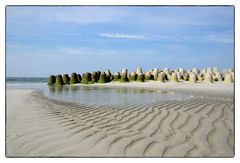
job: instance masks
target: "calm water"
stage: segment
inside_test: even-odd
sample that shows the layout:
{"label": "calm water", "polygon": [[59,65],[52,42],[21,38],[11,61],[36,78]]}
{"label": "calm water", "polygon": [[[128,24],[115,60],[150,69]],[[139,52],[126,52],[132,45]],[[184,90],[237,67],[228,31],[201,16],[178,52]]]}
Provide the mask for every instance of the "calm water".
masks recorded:
{"label": "calm water", "polygon": [[46,83],[40,83],[28,82],[30,83],[25,82],[18,82],[12,83],[7,82],[8,89],[14,88],[23,89],[34,89],[43,90],[45,96],[54,99],[71,102],[88,105],[105,105],[112,106],[126,104],[138,104],[149,103],[157,101],[172,100],[182,100],[190,96],[182,94],[173,91],[155,90],[150,90],[135,88],[115,88],[99,87],[93,86],[95,87],[85,86],[63,86],[59,87],[46,85]]}
{"label": "calm water", "polygon": [[7,77],[6,80],[8,84],[16,84],[31,83],[47,83],[48,78],[46,77]]}

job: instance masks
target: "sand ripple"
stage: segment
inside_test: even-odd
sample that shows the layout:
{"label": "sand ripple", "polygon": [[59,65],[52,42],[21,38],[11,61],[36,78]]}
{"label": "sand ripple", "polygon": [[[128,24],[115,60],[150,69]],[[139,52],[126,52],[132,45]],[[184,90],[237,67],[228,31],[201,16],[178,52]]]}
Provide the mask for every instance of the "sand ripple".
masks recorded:
{"label": "sand ripple", "polygon": [[[140,104],[122,105],[114,107],[104,106],[91,106],[79,105],[46,99],[39,91],[34,91],[32,94],[25,97],[18,95],[8,97],[8,109],[11,108],[11,98],[22,98],[24,102],[15,107],[19,109],[25,107],[22,114],[27,114],[23,119],[19,118],[17,123],[8,122],[7,137],[7,156],[101,156],[140,157],[144,156],[167,157],[232,157],[234,153],[233,112],[233,94],[219,91],[191,92],[183,92],[194,96],[192,98],[183,100],[159,101],[150,103]],[[25,103],[30,103],[27,107]]]}

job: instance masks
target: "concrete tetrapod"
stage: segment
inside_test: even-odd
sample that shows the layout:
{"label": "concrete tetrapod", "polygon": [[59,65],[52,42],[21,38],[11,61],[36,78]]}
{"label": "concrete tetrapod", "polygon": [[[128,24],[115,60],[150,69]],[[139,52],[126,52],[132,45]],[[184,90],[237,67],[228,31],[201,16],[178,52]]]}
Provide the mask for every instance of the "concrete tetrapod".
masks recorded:
{"label": "concrete tetrapod", "polygon": [[197,75],[194,73],[190,73],[189,80],[190,83],[196,83],[197,81]]}
{"label": "concrete tetrapod", "polygon": [[62,75],[57,75],[56,80],[55,86],[56,85],[57,86],[64,85],[64,84],[63,80]]}
{"label": "concrete tetrapod", "polygon": [[164,74],[163,73],[159,73],[158,76],[157,81],[162,82],[164,82]]}
{"label": "concrete tetrapod", "polygon": [[78,83],[77,74],[76,73],[72,73],[71,76],[70,80],[70,84],[74,84]]}
{"label": "concrete tetrapod", "polygon": [[183,79],[183,78],[180,72],[176,72],[176,73],[178,80],[178,81]]}
{"label": "concrete tetrapod", "polygon": [[121,77],[119,72],[115,72],[113,81],[118,81]]}
{"label": "concrete tetrapod", "polygon": [[108,69],[105,71],[106,75],[106,82],[110,82],[111,80],[111,75],[112,77],[110,70]]}
{"label": "concrete tetrapod", "polygon": [[56,77],[54,75],[50,75],[48,79],[48,85],[54,85],[56,81]]}
{"label": "concrete tetrapod", "polygon": [[212,73],[206,73],[204,77],[204,83],[212,83],[213,82],[213,78],[212,75],[213,77]]}
{"label": "concrete tetrapod", "polygon": [[145,80],[151,80],[152,78],[152,74],[151,76],[150,72],[146,72],[145,75]]}
{"label": "concrete tetrapod", "polygon": [[123,73],[122,72],[120,82],[124,82],[122,83],[126,82],[129,82],[129,80],[127,76],[127,74]]}
{"label": "concrete tetrapod", "polygon": [[136,71],[137,76],[138,75],[142,73],[142,68],[140,67],[138,67]]}
{"label": "concrete tetrapod", "polygon": [[196,68],[193,68],[192,71],[194,73],[197,75],[201,72]]}
{"label": "concrete tetrapod", "polygon": [[226,74],[225,79],[224,77],[224,82],[227,83],[232,83],[233,81],[232,75],[230,74]]}
{"label": "concrete tetrapod", "polygon": [[222,81],[222,76],[220,72],[216,72],[215,75],[215,81]]}
{"label": "concrete tetrapod", "polygon": [[105,72],[101,72],[99,81],[97,82],[102,83],[106,83],[107,82],[106,77],[106,73]]}
{"label": "concrete tetrapod", "polygon": [[188,81],[189,79],[189,75],[186,71],[186,73],[184,73],[183,80]]}
{"label": "concrete tetrapod", "polygon": [[87,72],[84,74],[83,73],[82,82],[84,84],[92,84],[92,82],[91,73]]}
{"label": "concrete tetrapod", "polygon": [[144,82],[144,75],[145,74],[141,73],[137,75],[137,81],[140,82]]}
{"label": "concrete tetrapod", "polygon": [[124,68],[123,68],[121,72],[121,74],[128,74],[128,70]]}
{"label": "concrete tetrapod", "polygon": [[213,73],[212,70],[213,69],[209,67],[208,66],[206,74],[207,73]]}
{"label": "concrete tetrapod", "polygon": [[171,82],[178,82],[177,74],[176,73],[172,73],[171,78]]}
{"label": "concrete tetrapod", "polygon": [[82,80],[82,78],[80,74],[77,74],[77,77],[79,84]]}
{"label": "concrete tetrapod", "polygon": [[159,69],[158,68],[154,68],[154,69],[151,74],[152,74],[154,80],[157,80],[159,72]]}
{"label": "concrete tetrapod", "polygon": [[63,80],[64,84],[70,84],[70,76],[69,78],[68,74],[64,74],[63,76]]}
{"label": "concrete tetrapod", "polygon": [[91,75],[92,81],[94,83],[98,81],[98,76],[96,71],[93,71]]}
{"label": "concrete tetrapod", "polygon": [[231,73],[233,81],[233,83],[235,79],[234,76],[234,72]]}
{"label": "concrete tetrapod", "polygon": [[137,74],[135,72],[131,72],[130,75],[130,81],[136,81],[137,77]]}

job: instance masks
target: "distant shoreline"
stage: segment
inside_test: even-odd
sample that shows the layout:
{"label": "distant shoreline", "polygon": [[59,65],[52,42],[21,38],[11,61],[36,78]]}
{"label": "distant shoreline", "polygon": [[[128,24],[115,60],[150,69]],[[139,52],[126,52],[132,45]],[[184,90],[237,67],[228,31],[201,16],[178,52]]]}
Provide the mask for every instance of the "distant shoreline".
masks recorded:
{"label": "distant shoreline", "polygon": [[193,90],[197,91],[206,90],[211,90],[228,91],[232,92],[234,88],[234,83],[227,83],[227,84],[223,82],[213,83],[205,83],[201,82],[195,83],[190,83],[186,81],[176,82],[178,83],[167,82],[161,83],[157,81],[147,81],[143,82],[133,82],[123,83],[117,82],[103,83],[85,84],[77,83],[79,84],[69,85],[64,85],[69,87],[74,86],[85,86],[94,87],[98,86],[101,87],[120,88],[133,88],[152,89],[165,89],[184,90]]}
{"label": "distant shoreline", "polygon": [[[194,83],[190,83],[187,81],[182,81],[175,83],[168,81],[170,82],[159,83],[161,82],[155,81],[135,82],[130,82],[124,83],[113,81],[114,82],[105,83],[101,83],[85,84],[79,83],[72,85],[64,85],[60,87],[72,87],[77,86],[96,87],[100,87],[119,88],[133,88],[152,89],[165,89],[186,90],[191,89],[196,91],[199,90],[214,90],[233,91],[234,89],[234,83],[223,83],[225,82],[209,83],[200,82]],[[42,82],[40,83],[41,82],[37,83],[6,83],[6,86],[16,85],[38,84],[46,84]],[[57,86],[53,86],[51,87],[55,87]],[[32,88],[27,88],[30,89]]]}

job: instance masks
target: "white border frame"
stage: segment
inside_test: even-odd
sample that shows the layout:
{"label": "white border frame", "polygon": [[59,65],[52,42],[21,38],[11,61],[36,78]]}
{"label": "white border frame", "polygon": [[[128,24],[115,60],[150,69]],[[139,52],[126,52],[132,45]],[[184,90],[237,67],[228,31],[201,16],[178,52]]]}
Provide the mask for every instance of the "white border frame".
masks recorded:
{"label": "white border frame", "polygon": [[[240,10],[240,5],[239,1],[235,0],[171,0],[109,0],[70,0],[49,0],[45,1],[41,0],[0,0],[0,21],[1,25],[0,32],[1,39],[0,40],[0,77],[0,107],[1,111],[0,116],[0,134],[0,143],[1,141],[0,150],[1,153],[0,158],[0,162],[22,161],[26,163],[34,161],[34,162],[47,161],[56,161],[60,163],[67,161],[66,159],[77,162],[78,161],[93,161],[116,162],[114,161],[120,162],[125,161],[129,162],[136,161],[144,162],[149,161],[153,162],[166,161],[183,161],[186,163],[194,161],[195,162],[208,162],[212,161],[223,162],[235,162],[240,159],[239,145],[240,125],[239,126],[240,121],[238,107],[240,102],[239,99],[240,95],[239,90],[239,77],[240,73],[239,71],[240,63],[239,65],[240,58],[239,39],[240,35],[239,31],[240,27]],[[94,158],[96,159],[90,158],[76,158],[40,158],[36,159],[26,158],[6,158],[5,155],[5,6],[8,5],[234,5],[235,7],[235,75],[236,73],[235,80],[235,158],[199,158],[194,160],[187,158],[128,158],[123,160],[116,158]]]}

